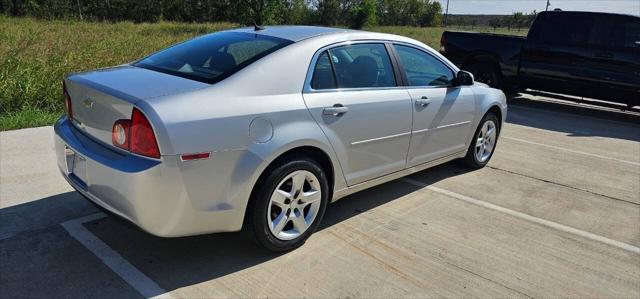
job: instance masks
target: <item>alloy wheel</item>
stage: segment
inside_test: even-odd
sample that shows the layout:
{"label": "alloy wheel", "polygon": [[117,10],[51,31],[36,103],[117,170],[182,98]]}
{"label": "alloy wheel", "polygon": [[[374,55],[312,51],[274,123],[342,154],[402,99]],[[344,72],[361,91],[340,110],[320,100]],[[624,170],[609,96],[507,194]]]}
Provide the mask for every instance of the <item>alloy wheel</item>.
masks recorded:
{"label": "alloy wheel", "polygon": [[300,236],[311,226],[319,212],[322,197],[320,183],[316,176],[311,172],[304,170],[299,170],[293,172],[280,181],[270,198],[267,211],[267,223],[272,234],[277,238],[281,240],[291,240]]}
{"label": "alloy wheel", "polygon": [[491,120],[487,120],[483,125],[479,133],[478,134],[475,146],[475,156],[478,162],[482,163],[488,160],[492,153],[495,147],[496,139],[496,124]]}

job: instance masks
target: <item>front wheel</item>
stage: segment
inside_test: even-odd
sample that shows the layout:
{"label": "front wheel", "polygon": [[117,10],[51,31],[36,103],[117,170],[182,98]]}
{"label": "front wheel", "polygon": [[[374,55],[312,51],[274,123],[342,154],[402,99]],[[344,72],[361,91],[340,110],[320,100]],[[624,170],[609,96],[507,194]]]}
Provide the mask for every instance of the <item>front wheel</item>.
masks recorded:
{"label": "front wheel", "polygon": [[292,159],[273,169],[262,182],[253,196],[247,211],[247,217],[246,229],[250,237],[266,248],[273,251],[284,251],[293,249],[303,244],[306,240],[315,230],[323,217],[328,201],[329,188],[326,176],[321,167],[313,160],[301,157]]}
{"label": "front wheel", "polygon": [[500,130],[498,117],[494,113],[490,112],[484,116],[475,132],[474,136],[470,143],[467,153],[464,160],[469,167],[476,169],[484,167],[490,160],[494,152],[497,142]]}

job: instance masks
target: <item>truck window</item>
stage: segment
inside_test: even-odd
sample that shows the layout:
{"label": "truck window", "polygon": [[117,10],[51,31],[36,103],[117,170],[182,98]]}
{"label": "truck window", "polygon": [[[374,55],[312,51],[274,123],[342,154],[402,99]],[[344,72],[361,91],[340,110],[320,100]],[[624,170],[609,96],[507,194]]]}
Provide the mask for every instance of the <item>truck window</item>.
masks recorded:
{"label": "truck window", "polygon": [[553,45],[576,46],[585,46],[589,43],[590,36],[594,23],[594,18],[588,15],[584,15],[563,13],[553,13],[547,15],[539,20],[542,23],[535,33],[535,39],[543,43]]}
{"label": "truck window", "polygon": [[603,16],[597,20],[592,32],[589,44],[595,46],[607,48],[640,48],[640,21],[634,19],[634,18]]}
{"label": "truck window", "polygon": [[640,48],[640,23],[639,19],[634,21],[628,21],[623,24],[623,29],[624,33],[623,46],[626,48]]}

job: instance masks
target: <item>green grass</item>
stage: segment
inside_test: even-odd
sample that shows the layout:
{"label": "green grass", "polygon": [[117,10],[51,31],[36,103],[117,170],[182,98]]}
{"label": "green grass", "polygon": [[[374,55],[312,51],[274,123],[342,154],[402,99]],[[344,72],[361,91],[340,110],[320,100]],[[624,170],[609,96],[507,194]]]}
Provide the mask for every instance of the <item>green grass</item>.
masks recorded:
{"label": "green grass", "polygon": [[[0,16],[0,130],[7,130],[53,124],[56,118],[64,112],[61,93],[61,82],[64,75],[72,72],[83,71],[126,63],[173,44],[195,36],[236,26],[228,23],[187,24],[163,22],[151,24],[135,24],[130,22],[114,23],[95,23],[72,21],[45,21],[26,18],[13,18]],[[438,48],[442,28],[392,27],[371,27],[366,30],[399,34],[420,40],[434,47]],[[480,31],[493,31],[487,28],[479,28]],[[508,33],[504,29],[498,33]]]}
{"label": "green grass", "polygon": [[53,124],[61,114],[61,112],[52,112],[35,109],[30,107],[14,112],[7,112],[0,116],[0,127],[3,130],[7,130],[41,126]]}
{"label": "green grass", "polygon": [[7,130],[53,124],[56,118],[64,112],[61,91],[61,81],[65,74],[126,63],[175,43],[206,33],[233,27],[230,23],[193,24],[182,24],[165,22],[153,24],[135,24],[127,22],[113,24],[109,23],[93,23],[70,21],[43,21],[25,18],[0,17],[0,130]]}

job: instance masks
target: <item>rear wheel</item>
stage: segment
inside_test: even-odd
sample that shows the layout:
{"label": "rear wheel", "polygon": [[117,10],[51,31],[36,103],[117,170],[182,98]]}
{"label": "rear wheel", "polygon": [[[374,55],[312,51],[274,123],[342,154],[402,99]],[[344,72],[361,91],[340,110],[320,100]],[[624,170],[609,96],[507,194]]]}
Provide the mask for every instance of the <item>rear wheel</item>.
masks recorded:
{"label": "rear wheel", "polygon": [[474,80],[480,82],[484,83],[488,85],[493,88],[501,89],[502,87],[501,76],[497,68],[491,64],[482,62],[474,63],[467,67],[467,70],[474,75]]}
{"label": "rear wheel", "polygon": [[302,245],[318,226],[324,214],[328,200],[329,189],[327,177],[319,164],[310,159],[301,157],[292,159],[275,168],[262,182],[255,193],[247,210],[247,221],[245,229],[250,237],[266,248],[273,251],[284,251],[293,249]]}
{"label": "rear wheel", "polygon": [[497,142],[500,128],[499,125],[499,121],[495,113],[489,112],[482,119],[471,141],[466,155],[464,159],[465,163],[470,167],[476,169],[484,167],[490,160],[494,152]]}

